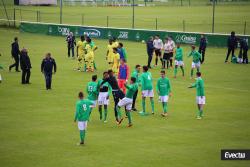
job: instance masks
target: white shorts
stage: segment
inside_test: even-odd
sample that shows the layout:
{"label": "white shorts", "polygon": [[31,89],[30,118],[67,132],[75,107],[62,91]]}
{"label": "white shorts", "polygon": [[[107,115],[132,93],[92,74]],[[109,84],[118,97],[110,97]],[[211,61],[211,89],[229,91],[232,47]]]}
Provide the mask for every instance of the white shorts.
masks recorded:
{"label": "white shorts", "polygon": [[200,62],[196,63],[192,62],[192,68],[200,68]]}
{"label": "white shorts", "polygon": [[184,66],[184,62],[183,61],[179,61],[175,60],[175,65],[178,66]]}
{"label": "white shorts", "polygon": [[2,81],[2,78],[0,73],[0,81]]}
{"label": "white shorts", "polygon": [[108,92],[100,92],[98,98],[98,105],[108,105],[109,104],[109,100],[108,97],[108,95],[109,97]]}
{"label": "white shorts", "polygon": [[199,104],[205,104],[205,96],[196,96],[196,103]]}
{"label": "white shorts", "polygon": [[125,107],[129,112],[132,108],[133,99],[125,97],[124,99],[123,97],[123,99],[119,101],[118,106],[121,107],[125,106]]}
{"label": "white shorts", "polygon": [[168,102],[169,96],[167,95],[165,96],[159,96],[159,102]]}
{"label": "white shorts", "polygon": [[81,130],[86,130],[87,128],[87,121],[78,121],[78,129]]}
{"label": "white shorts", "polygon": [[154,97],[154,93],[153,90],[143,90],[142,93],[142,97]]}

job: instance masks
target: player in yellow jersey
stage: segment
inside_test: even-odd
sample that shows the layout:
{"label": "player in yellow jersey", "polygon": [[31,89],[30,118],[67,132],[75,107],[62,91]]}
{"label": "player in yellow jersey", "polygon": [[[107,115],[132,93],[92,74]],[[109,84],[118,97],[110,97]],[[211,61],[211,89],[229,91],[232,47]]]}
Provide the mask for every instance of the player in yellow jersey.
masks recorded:
{"label": "player in yellow jersey", "polygon": [[109,39],[109,43],[107,47],[108,51],[107,49],[106,59],[108,63],[108,70],[111,70],[113,66],[113,54],[114,56],[113,51],[113,45],[112,47],[113,40],[111,39]]}
{"label": "player in yellow jersey", "polygon": [[87,65],[87,72],[93,72],[94,70],[94,51],[97,50],[97,46],[95,46],[94,41],[93,43],[89,37],[86,40],[87,44],[86,42],[85,50],[86,52],[85,61]]}
{"label": "player in yellow jersey", "polygon": [[120,60],[120,56],[118,52],[117,54],[117,48],[113,48],[113,65],[112,69],[115,75],[116,74],[117,76],[118,72],[120,63],[119,64]]}
{"label": "player in yellow jersey", "polygon": [[77,70],[79,71],[83,68],[84,60],[84,55],[85,57],[84,52],[84,50],[86,42],[84,39],[84,36],[81,36],[80,39],[81,40],[77,42],[77,50],[76,48],[77,54]]}
{"label": "player in yellow jersey", "polygon": [[113,41],[112,46],[114,48],[118,48],[119,44],[119,43],[116,39],[116,37],[113,37]]}

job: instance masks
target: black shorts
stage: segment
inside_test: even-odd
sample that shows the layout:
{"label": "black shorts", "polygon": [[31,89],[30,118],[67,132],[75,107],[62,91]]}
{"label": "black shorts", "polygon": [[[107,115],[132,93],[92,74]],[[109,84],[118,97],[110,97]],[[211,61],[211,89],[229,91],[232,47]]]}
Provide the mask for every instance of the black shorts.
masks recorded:
{"label": "black shorts", "polygon": [[161,57],[161,49],[155,49],[155,55]]}
{"label": "black shorts", "polygon": [[163,60],[171,60],[173,57],[173,52],[169,52],[171,53],[164,53],[163,58]]}

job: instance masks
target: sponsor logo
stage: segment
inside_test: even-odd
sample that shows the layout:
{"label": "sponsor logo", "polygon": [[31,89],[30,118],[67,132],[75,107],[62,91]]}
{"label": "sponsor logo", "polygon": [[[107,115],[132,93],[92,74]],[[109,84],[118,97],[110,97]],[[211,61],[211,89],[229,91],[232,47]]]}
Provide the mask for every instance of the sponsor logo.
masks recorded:
{"label": "sponsor logo", "polygon": [[120,31],[118,38],[119,39],[128,39],[128,32],[122,31]]}
{"label": "sponsor logo", "polygon": [[250,150],[221,150],[221,159],[224,160],[250,160]]}
{"label": "sponsor logo", "polygon": [[186,35],[177,35],[176,38],[176,42],[179,43],[180,43],[195,44],[196,42],[196,37],[189,35],[190,36]]}
{"label": "sponsor logo", "polygon": [[101,36],[101,32],[99,30],[95,29],[83,29],[83,34],[91,37],[100,37]]}
{"label": "sponsor logo", "polygon": [[62,34],[63,35],[68,35],[70,31],[71,30],[67,27],[62,27],[58,26],[58,32]]}

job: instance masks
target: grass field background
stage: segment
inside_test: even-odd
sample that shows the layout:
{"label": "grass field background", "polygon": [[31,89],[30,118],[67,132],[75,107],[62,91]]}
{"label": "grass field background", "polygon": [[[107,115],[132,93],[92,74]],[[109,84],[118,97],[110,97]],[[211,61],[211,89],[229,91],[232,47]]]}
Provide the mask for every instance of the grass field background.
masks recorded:
{"label": "grass field background", "polygon": [[[150,29],[156,29],[156,18],[157,20],[157,29],[162,30],[197,32],[212,32],[212,6],[206,5],[200,6],[171,6],[139,7],[135,7],[135,28]],[[72,24],[94,26],[107,26],[107,16],[108,18],[108,26],[113,27],[132,28],[132,7],[103,7],[69,6],[63,6],[63,24]],[[242,5],[220,5],[216,6],[215,17],[215,32],[220,33],[229,33],[233,30],[240,34],[244,33],[249,34],[250,32],[249,26],[250,20],[250,13],[249,11],[250,3]],[[53,7],[35,6],[19,6],[7,5],[7,12],[10,19],[14,19],[14,7],[16,10],[16,20],[33,21],[37,21],[37,11],[40,12],[39,22],[59,23],[59,7],[51,6]],[[2,6],[1,8],[0,17],[6,19],[6,16]],[[6,22],[0,22],[0,24],[6,24]],[[244,31],[245,21],[246,23],[246,28]]]}
{"label": "grass field background", "polygon": [[[160,114],[162,109],[155,95],[156,114],[141,118],[137,113],[131,113],[134,125],[132,128],[126,128],[126,121],[118,128],[114,122],[113,103],[109,106],[108,123],[106,124],[98,120],[98,110],[94,109],[88,128],[86,140],[86,146],[80,147],[75,145],[79,140],[77,125],[73,122],[75,106],[78,91],[85,90],[86,83],[90,80],[92,73],[87,73],[72,71],[77,60],[67,59],[65,38],[60,37],[46,36],[24,33],[20,34],[18,30],[0,28],[1,53],[0,62],[6,69],[0,72],[4,80],[0,85],[0,166],[7,167],[51,167],[58,166],[62,167],[83,166],[89,167],[94,166],[115,166],[120,167],[157,166],[176,167],[180,166],[205,167],[215,166],[220,167],[249,167],[249,161],[220,161],[220,149],[243,149],[250,148],[250,116],[249,107],[250,79],[248,75],[250,72],[249,65],[224,64],[226,48],[212,48],[208,47],[205,64],[201,67],[205,84],[205,88],[207,103],[204,110],[206,117],[202,120],[196,120],[195,89],[186,88],[195,81],[189,78],[191,62],[186,56],[189,50],[189,46],[183,46],[185,55],[185,67],[186,77],[182,78],[179,70],[177,79],[173,79],[173,70],[168,70],[167,74],[172,84],[173,97],[169,100],[169,118],[162,118]],[[31,79],[31,85],[21,85],[21,73],[8,72],[8,67],[12,62],[10,54],[10,44],[15,36],[19,37],[20,48],[24,47],[28,49],[32,64]],[[58,64],[58,72],[53,77],[52,90],[46,92],[44,78],[40,70],[40,64],[44,54],[50,51]],[[145,44],[123,41],[128,53],[128,64],[132,68],[137,64],[145,65],[147,58]],[[94,40],[98,48],[96,55],[96,61],[98,70],[95,74],[100,78],[102,73],[106,68],[105,57],[107,41],[101,40]],[[160,67],[151,70],[155,84],[160,72]],[[136,104],[138,109],[141,110],[141,97],[139,96]],[[150,112],[149,102],[147,99],[147,111]]]}

